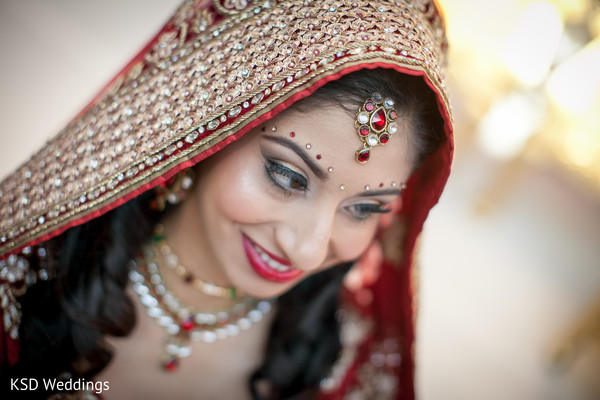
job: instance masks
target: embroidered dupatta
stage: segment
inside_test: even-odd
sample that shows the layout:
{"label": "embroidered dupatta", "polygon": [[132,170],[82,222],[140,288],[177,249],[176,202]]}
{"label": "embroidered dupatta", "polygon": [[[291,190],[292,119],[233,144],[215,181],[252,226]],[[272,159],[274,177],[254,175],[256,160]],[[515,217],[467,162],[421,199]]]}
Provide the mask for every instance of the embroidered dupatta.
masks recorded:
{"label": "embroidered dupatta", "polygon": [[378,279],[358,291],[346,291],[345,300],[357,313],[346,313],[344,325],[353,326],[355,340],[348,340],[332,373],[322,385],[322,398],[335,399],[355,391],[371,396],[369,385],[389,386],[395,398],[413,398],[414,344],[414,322],[412,272],[415,245],[429,211],[439,199],[449,173],[453,149],[451,115],[445,86],[446,42],[443,20],[435,4],[427,0],[378,0],[305,1],[187,0],[165,26],[88,107],[26,163],[0,184],[0,293],[3,333],[0,343],[0,361],[9,366],[18,360],[19,299],[35,281],[46,279],[47,270],[29,268],[28,259],[40,256],[45,242],[69,229],[106,213],[208,157],[330,81],[362,68],[391,68],[406,74],[421,76],[437,96],[439,111],[445,122],[445,140],[408,180],[401,211],[377,234],[384,250]]}

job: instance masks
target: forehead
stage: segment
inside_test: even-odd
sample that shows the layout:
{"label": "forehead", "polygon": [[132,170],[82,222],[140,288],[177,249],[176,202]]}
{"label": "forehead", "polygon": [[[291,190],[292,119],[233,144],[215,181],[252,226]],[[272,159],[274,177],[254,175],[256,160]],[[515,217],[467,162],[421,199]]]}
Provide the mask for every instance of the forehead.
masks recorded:
{"label": "forehead", "polygon": [[376,145],[371,150],[371,158],[363,165],[356,160],[356,152],[364,146],[359,137],[355,125],[356,115],[338,105],[331,104],[303,110],[290,109],[283,112],[265,124],[265,130],[261,131],[261,135],[278,136],[293,141],[318,162],[323,169],[333,168],[337,177],[343,176],[359,178],[363,181],[370,179],[366,184],[372,184],[376,180],[391,180],[405,183],[412,169],[412,160],[408,137],[411,133],[408,129],[408,124],[401,117],[397,120],[398,130],[385,145]]}

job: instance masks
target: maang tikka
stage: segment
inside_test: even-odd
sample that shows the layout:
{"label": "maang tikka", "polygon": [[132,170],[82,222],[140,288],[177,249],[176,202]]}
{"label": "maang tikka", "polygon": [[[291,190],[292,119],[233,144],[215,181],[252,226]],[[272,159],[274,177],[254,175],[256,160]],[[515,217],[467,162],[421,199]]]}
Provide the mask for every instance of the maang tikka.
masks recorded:
{"label": "maang tikka", "polygon": [[380,94],[376,93],[367,99],[359,110],[356,115],[355,126],[359,137],[363,144],[362,148],[356,151],[356,160],[360,163],[365,163],[369,160],[371,148],[379,144],[383,145],[388,142],[392,135],[396,133],[397,129],[397,123],[395,121],[398,115],[394,108],[394,101],[388,97],[384,99]]}

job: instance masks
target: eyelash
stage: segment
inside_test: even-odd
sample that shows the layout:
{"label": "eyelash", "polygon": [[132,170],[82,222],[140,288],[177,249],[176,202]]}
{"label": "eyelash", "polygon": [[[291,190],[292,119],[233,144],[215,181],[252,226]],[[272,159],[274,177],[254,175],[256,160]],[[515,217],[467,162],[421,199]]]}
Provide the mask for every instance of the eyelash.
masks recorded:
{"label": "eyelash", "polygon": [[[308,181],[304,176],[278,163],[268,159],[265,167],[267,175],[274,185],[283,190],[285,194],[291,194],[292,191],[299,191],[304,192],[308,190]],[[289,185],[284,185],[281,180],[277,178],[277,176],[289,179]]]}
{"label": "eyelash", "polygon": [[[271,160],[267,160],[265,167],[266,174],[273,184],[283,191],[285,195],[291,195],[293,191],[297,191],[304,192],[308,190],[308,181],[304,176],[288,168],[281,164]],[[373,214],[384,214],[392,211],[388,208],[384,208],[386,205],[368,203],[363,205],[359,203],[346,208],[351,217],[358,221],[362,221],[367,219]],[[281,180],[277,176],[288,179],[290,184],[284,185]],[[294,181],[297,185],[291,185]]]}
{"label": "eyelash", "polygon": [[374,204],[356,204],[348,207],[355,209],[352,211],[348,211],[352,217],[359,221],[367,220],[372,214],[383,214],[391,212],[391,208],[382,208],[386,205]]}

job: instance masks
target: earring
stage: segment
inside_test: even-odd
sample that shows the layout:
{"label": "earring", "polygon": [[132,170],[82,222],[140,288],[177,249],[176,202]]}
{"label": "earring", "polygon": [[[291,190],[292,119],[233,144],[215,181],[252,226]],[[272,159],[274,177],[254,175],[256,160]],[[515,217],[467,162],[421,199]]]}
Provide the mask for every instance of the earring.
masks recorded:
{"label": "earring", "polygon": [[156,211],[164,211],[167,203],[175,205],[182,201],[193,185],[195,177],[194,169],[188,168],[178,173],[170,179],[154,188],[154,191],[156,195],[151,204],[151,208]]}

